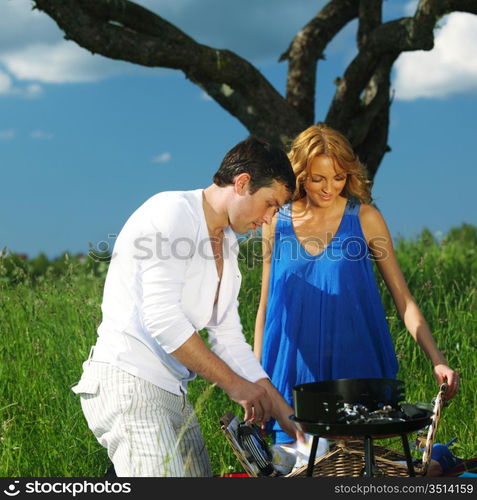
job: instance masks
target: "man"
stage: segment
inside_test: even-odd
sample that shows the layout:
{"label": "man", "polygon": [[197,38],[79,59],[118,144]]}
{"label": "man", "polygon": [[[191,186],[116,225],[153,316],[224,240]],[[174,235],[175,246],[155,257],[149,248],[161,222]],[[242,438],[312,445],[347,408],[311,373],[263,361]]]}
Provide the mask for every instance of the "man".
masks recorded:
{"label": "man", "polygon": [[[180,476],[205,477],[212,475],[208,457],[193,409],[186,398],[187,382],[198,374],[221,388],[245,410],[244,420],[263,423],[273,416],[294,439],[298,435],[288,417],[293,411],[270,382],[243,336],[238,311],[237,299],[241,279],[237,259],[237,241],[234,233],[245,233],[271,221],[274,214],[290,197],[295,187],[295,178],[286,153],[254,138],[250,138],[237,145],[226,154],[211,186],[193,191],[159,193],[148,200],[127,220],[116,241],[105,284],[102,308],[103,318],[98,330],[98,340],[84,366],[83,375],[73,391],[81,396],[81,404],[89,426],[98,440],[107,450],[118,476]],[[206,327],[212,349],[206,346],[197,332]]]}

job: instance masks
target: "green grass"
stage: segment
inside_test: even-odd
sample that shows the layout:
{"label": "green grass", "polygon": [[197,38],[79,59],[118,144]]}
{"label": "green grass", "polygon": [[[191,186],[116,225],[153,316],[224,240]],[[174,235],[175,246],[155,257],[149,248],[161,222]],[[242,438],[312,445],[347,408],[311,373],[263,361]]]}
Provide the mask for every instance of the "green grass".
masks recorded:
{"label": "green grass", "polygon": [[[0,258],[0,329],[2,341],[0,347],[0,476],[21,477],[47,476],[68,477],[86,477],[103,476],[110,464],[105,452],[96,441],[85,422],[78,398],[70,389],[80,377],[82,364],[96,338],[96,328],[100,321],[100,303],[107,264],[66,257],[52,263],[42,258],[26,261],[14,256]],[[396,245],[397,255],[412,292],[430,325],[438,344],[450,363],[461,375],[461,389],[458,395],[444,410],[436,437],[438,442],[445,442],[455,436],[459,438],[452,448],[455,454],[468,458],[477,456],[476,426],[477,394],[477,349],[476,312],[477,229],[472,226],[463,226],[451,231],[443,242],[437,243],[427,231],[415,240],[399,240]],[[220,430],[219,419],[228,410],[242,416],[241,408],[229,400],[224,393],[200,378],[189,385],[190,400],[198,407],[199,422],[206,441],[215,474],[242,470]],[[429,402],[438,393],[430,364],[404,328],[383,283],[378,280],[400,363],[399,377],[406,383],[407,400],[411,402]],[[251,342],[260,289],[260,261],[251,257],[259,255],[258,245],[242,247],[242,256],[249,255],[241,261],[243,281],[240,297],[240,313],[247,339]]]}

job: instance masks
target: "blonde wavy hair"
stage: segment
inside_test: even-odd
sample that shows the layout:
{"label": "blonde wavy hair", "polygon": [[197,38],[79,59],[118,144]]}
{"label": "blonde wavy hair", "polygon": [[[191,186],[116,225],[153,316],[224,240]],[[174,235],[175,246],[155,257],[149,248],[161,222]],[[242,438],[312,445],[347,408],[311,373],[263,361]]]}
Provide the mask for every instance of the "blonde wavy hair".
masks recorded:
{"label": "blonde wavy hair", "polygon": [[341,194],[347,198],[353,198],[362,203],[371,203],[372,199],[370,187],[370,181],[368,181],[365,168],[354,152],[350,143],[342,134],[323,123],[319,123],[304,130],[293,141],[288,155],[296,177],[296,188],[292,200],[296,201],[306,196],[304,184],[308,176],[311,162],[317,155],[324,154],[332,158],[347,175],[347,181]]}

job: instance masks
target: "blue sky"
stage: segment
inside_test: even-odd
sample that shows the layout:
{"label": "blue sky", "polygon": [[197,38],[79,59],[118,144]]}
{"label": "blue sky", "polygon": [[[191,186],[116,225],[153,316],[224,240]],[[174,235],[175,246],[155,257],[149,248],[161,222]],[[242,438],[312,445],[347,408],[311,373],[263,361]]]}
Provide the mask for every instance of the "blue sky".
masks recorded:
{"label": "blue sky", "polygon": [[[177,71],[145,68],[92,55],[70,42],[65,42],[55,23],[44,14],[31,11],[29,0],[6,0],[0,7],[0,159],[1,177],[0,246],[35,257],[41,251],[53,258],[63,252],[86,253],[103,241],[112,242],[128,216],[151,195],[162,190],[206,188],[225,153],[248,134],[247,129]],[[463,222],[477,224],[474,193],[477,176],[475,153],[477,97],[477,16],[454,14],[443,19],[436,33],[436,48],[431,52],[410,53],[399,57],[393,73],[395,93],[389,142],[393,151],[386,156],[375,179],[373,194],[394,236],[415,237],[425,226],[438,235]],[[138,2],[163,16],[202,43],[219,48],[228,48],[252,61],[283,94],[287,65],[275,62],[296,32],[313,16],[324,2],[273,0],[146,0]],[[334,90],[332,81],[342,72],[355,53],[354,36],[356,25],[349,24],[326,51],[327,59],[319,65],[317,119],[323,119]],[[384,2],[386,19],[411,14],[415,1],[388,0]]]}

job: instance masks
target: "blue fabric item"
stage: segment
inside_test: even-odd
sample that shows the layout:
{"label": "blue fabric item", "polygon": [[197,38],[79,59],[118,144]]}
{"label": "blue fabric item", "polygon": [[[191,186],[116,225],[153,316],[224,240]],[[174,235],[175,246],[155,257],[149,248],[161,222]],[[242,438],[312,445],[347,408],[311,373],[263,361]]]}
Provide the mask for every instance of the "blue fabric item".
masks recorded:
{"label": "blue fabric item", "polygon": [[435,443],[432,448],[431,455],[431,459],[436,460],[440,465],[442,469],[442,473],[450,469],[463,461],[461,458],[455,457],[449,449],[449,442],[447,445],[439,443]]}
{"label": "blue fabric item", "polygon": [[[278,214],[273,252],[262,352],[262,364],[274,384],[290,405],[293,406],[293,386],[300,384],[342,378],[395,378],[398,370],[398,363],[375,278],[369,252],[359,219],[360,204],[348,200],[340,225],[332,241],[320,254],[314,256],[306,251],[297,238],[292,224],[291,204],[284,205]],[[281,430],[277,422],[270,420],[267,430],[273,434],[275,443],[291,442],[291,438]]]}

